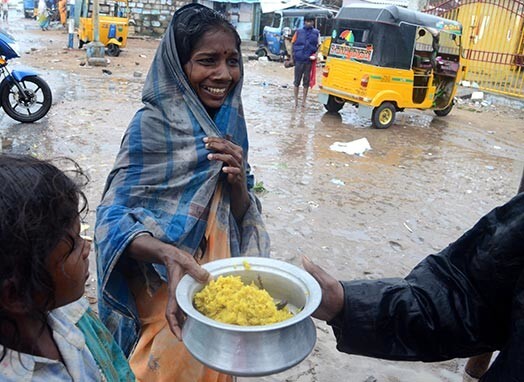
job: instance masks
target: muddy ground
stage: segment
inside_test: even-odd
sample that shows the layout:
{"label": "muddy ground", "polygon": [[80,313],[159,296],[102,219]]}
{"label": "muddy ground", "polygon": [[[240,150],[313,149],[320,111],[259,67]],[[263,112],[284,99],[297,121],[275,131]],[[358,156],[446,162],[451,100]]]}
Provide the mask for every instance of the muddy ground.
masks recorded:
{"label": "muddy ground", "polygon": [[[480,217],[515,194],[523,166],[524,112],[521,106],[460,104],[447,118],[438,118],[428,111],[411,111],[399,114],[395,125],[386,130],[371,129],[368,123],[357,118],[354,107],[345,106],[340,115],[328,115],[316,100],[317,89],[312,90],[306,109],[293,108],[292,82],[293,72],[277,62],[246,61],[243,100],[251,143],[250,160],[256,179],[267,190],[260,195],[268,228],[272,239],[272,256],[299,265],[301,255],[307,255],[341,279],[403,276],[427,254],[435,253],[457,238]],[[11,68],[29,66],[37,70],[53,89],[54,103],[48,117],[34,124],[19,124],[0,113],[0,133],[4,152],[29,153],[47,158],[62,155],[74,157],[89,174],[91,181],[86,190],[91,209],[87,219],[91,227],[86,233],[92,235],[95,209],[100,198],[103,185],[117,152],[122,134],[133,114],[140,106],[141,90],[158,40],[131,38],[120,57],[111,57],[107,68],[86,66],[86,51],[65,49],[68,35],[62,30],[39,31],[35,21],[13,17],[8,29],[19,41],[22,58],[9,63]],[[347,381],[364,382],[460,382],[464,359],[435,364],[390,362],[337,353],[330,328],[317,320],[318,341],[313,353],[302,363],[283,373],[267,377],[241,380],[313,382]],[[360,157],[330,150],[334,142],[348,142],[366,137],[372,149]],[[94,301],[96,283],[93,275],[86,293]],[[96,274],[92,255],[92,275]]]}

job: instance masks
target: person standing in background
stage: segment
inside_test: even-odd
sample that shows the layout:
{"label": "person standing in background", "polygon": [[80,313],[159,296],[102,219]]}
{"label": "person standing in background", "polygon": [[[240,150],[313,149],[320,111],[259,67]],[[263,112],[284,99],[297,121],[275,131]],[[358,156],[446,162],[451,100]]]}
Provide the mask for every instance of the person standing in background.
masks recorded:
{"label": "person standing in background", "polygon": [[58,7],[59,5],[60,23],[61,25],[65,27],[67,18],[67,0],[59,0]]}
{"label": "person standing in background", "polygon": [[50,22],[49,19],[49,14],[45,0],[39,0],[38,7],[38,17],[37,17],[40,28],[41,27],[42,31],[47,31],[49,27]]}
{"label": "person standing in background", "polygon": [[[75,0],[67,0],[68,8],[69,15],[68,16],[69,19],[75,19]],[[76,24],[76,19],[75,22]]]}
{"label": "person standing in background", "polygon": [[292,40],[293,45],[292,54],[292,59],[295,67],[294,74],[294,93],[295,107],[298,107],[298,98],[300,82],[302,81],[303,87],[302,107],[305,106],[310,80],[312,61],[316,59],[316,55],[319,45],[320,32],[314,27],[315,17],[311,14],[306,14],[304,17],[304,24],[303,28],[297,30]]}
{"label": "person standing in background", "polygon": [[7,23],[8,21],[8,0],[2,0],[2,20]]}

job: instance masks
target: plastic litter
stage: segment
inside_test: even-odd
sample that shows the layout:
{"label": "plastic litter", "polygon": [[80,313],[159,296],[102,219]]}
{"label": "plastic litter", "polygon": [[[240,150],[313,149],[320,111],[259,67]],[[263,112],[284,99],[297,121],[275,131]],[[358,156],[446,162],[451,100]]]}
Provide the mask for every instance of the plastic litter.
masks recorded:
{"label": "plastic litter", "polygon": [[484,93],[482,92],[473,92],[471,95],[471,100],[482,100],[484,97]]}
{"label": "plastic litter", "polygon": [[343,186],[346,184],[343,181],[335,178],[332,178],[330,182],[338,186]]}
{"label": "plastic litter", "polygon": [[366,138],[363,138],[349,142],[334,142],[330,147],[331,151],[343,152],[350,155],[363,155],[364,151],[371,150],[371,146]]}

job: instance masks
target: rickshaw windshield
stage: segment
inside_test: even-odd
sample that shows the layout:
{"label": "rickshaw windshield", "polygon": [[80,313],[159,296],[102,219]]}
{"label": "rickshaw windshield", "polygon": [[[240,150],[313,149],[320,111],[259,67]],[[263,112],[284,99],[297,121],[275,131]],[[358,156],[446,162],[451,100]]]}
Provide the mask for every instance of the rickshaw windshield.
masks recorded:
{"label": "rickshaw windshield", "polygon": [[[460,53],[460,40],[461,36],[453,33],[449,33],[445,31],[440,31],[438,35],[439,35],[439,47],[438,52],[444,54],[450,55],[454,55],[458,56]],[[433,48],[433,44],[434,36],[428,28],[428,33],[423,34],[422,36],[418,35],[416,42],[416,51],[432,52]]]}
{"label": "rickshaw windshield", "polygon": [[275,28],[279,28],[281,23],[282,15],[278,13],[274,13],[271,24],[270,26]]}
{"label": "rickshaw windshield", "polygon": [[284,17],[283,19],[282,28],[287,27],[294,31],[302,27],[303,25],[303,18],[301,17]]}
{"label": "rickshaw windshield", "polygon": [[417,28],[411,25],[405,24],[398,25],[386,23],[346,19],[337,20],[333,31],[331,44],[328,56],[354,60],[382,67],[398,68],[403,69],[410,69],[412,60],[413,49]]}

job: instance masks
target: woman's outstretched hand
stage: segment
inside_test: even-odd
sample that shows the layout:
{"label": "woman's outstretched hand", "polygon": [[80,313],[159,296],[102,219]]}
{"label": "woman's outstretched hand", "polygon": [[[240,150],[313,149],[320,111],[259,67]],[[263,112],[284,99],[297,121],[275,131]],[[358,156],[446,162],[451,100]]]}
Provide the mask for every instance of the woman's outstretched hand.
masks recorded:
{"label": "woman's outstretched hand", "polygon": [[136,237],[129,246],[127,250],[131,258],[144,262],[162,264],[166,267],[167,275],[168,302],[166,309],[166,316],[170,329],[179,340],[182,340],[181,329],[185,319],[184,313],[179,308],[176,299],[176,288],[182,277],[187,273],[201,283],[207,283],[211,278],[209,272],[202,268],[190,254],[181,250],[174,246],[163,242],[148,234]]}
{"label": "woman's outstretched hand", "polygon": [[168,301],[166,309],[166,317],[171,330],[179,340],[182,340],[181,327],[185,320],[185,315],[179,307],[176,298],[176,289],[182,277],[187,273],[201,283],[206,283],[210,281],[211,275],[196,262],[194,258],[190,254],[179,249],[173,246],[170,246],[172,250],[165,258],[163,262],[167,270],[167,275]]}
{"label": "woman's outstretched hand", "polygon": [[223,161],[222,173],[227,174],[227,180],[231,187],[231,206],[232,212],[238,222],[242,221],[243,217],[249,206],[250,202],[247,186],[245,165],[244,164],[243,149],[239,146],[227,139],[216,137],[204,137],[205,147],[212,152],[208,156],[209,160]]}
{"label": "woman's outstretched hand", "polygon": [[303,257],[302,261],[304,269],[314,277],[320,285],[322,292],[322,299],[320,305],[315,312],[313,312],[312,316],[320,320],[329,321],[336,317],[344,308],[344,291],[342,286],[339,281],[338,281],[326,272],[320,267],[312,262],[308,257],[304,256]]}

